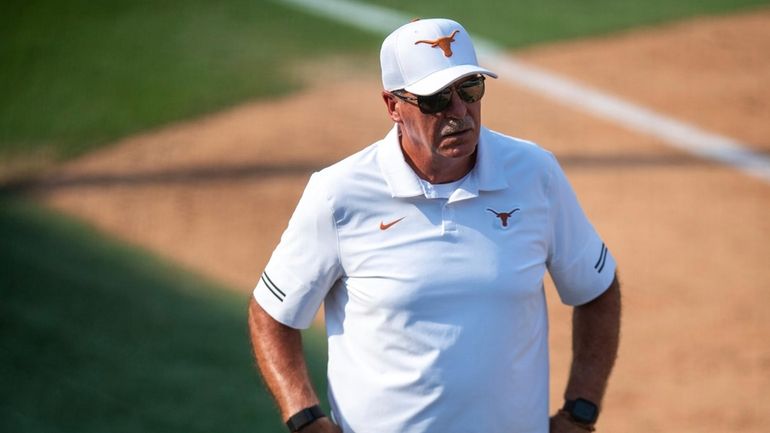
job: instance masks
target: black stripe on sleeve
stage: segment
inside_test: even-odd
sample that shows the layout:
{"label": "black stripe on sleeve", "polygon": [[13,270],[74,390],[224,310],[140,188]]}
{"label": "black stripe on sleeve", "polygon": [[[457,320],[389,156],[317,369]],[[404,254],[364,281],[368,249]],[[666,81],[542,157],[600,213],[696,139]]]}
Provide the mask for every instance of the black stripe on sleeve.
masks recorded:
{"label": "black stripe on sleeve", "polygon": [[602,248],[599,259],[595,265],[594,268],[598,271],[596,272],[601,273],[606,263],[606,259],[608,251],[608,250],[603,242],[602,247]]}
{"label": "black stripe on sleeve", "polygon": [[282,303],[285,297],[285,293],[280,290],[269,278],[264,272],[261,278],[270,292]]}
{"label": "black stripe on sleeve", "polygon": [[263,272],[263,277],[267,279],[267,280],[273,288],[279,292],[284,298],[286,295],[283,291],[279,289],[266,273],[267,272]]}
{"label": "black stripe on sleeve", "polygon": [[604,243],[603,243],[601,247],[600,255],[594,267],[596,269],[598,268],[602,260],[602,258],[604,255],[606,247]]}
{"label": "black stripe on sleeve", "polygon": [[599,273],[601,273],[606,263],[607,253],[608,253],[608,249],[605,249],[604,255],[602,259],[602,262],[598,270],[596,271]]}

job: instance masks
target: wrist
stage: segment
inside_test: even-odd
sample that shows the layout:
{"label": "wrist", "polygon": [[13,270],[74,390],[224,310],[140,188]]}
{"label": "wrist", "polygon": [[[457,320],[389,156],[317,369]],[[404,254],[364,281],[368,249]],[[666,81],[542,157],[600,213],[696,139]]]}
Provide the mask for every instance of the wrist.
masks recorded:
{"label": "wrist", "polygon": [[597,405],[591,401],[583,398],[577,398],[575,399],[566,399],[564,406],[559,412],[559,414],[570,422],[570,423],[588,431],[593,431],[595,430],[594,426],[598,418],[599,413],[599,409]]}
{"label": "wrist", "polygon": [[321,418],[326,416],[318,404],[311,406],[303,409],[292,415],[287,419],[285,423],[291,433],[297,432]]}

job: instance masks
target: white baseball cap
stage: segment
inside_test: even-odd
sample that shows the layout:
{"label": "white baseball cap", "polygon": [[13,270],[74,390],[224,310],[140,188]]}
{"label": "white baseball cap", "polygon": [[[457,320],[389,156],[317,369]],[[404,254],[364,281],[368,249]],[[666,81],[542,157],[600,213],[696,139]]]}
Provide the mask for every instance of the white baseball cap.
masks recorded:
{"label": "white baseball cap", "polygon": [[436,93],[459,79],[476,74],[484,74],[497,79],[496,74],[478,65],[475,49],[468,33],[459,23],[448,19],[420,19],[407,24],[392,32],[383,42],[380,55],[383,85],[385,90],[390,91],[404,89],[413,94],[424,96]]}

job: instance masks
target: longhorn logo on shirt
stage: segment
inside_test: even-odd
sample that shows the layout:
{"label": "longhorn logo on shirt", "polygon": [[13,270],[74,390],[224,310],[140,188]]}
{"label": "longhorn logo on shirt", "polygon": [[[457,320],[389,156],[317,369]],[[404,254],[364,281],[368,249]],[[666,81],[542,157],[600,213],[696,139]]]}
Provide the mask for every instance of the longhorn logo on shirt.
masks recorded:
{"label": "longhorn logo on shirt", "polygon": [[492,209],[488,208],[486,210],[493,213],[496,217],[500,219],[502,227],[504,228],[508,226],[508,221],[511,216],[516,212],[520,210],[519,208],[516,208],[508,212],[498,212]]}
{"label": "longhorn logo on shirt", "polygon": [[421,43],[428,44],[433,48],[437,47],[441,49],[446,57],[450,57],[454,54],[451,49],[451,43],[455,41],[454,37],[460,30],[454,30],[451,35],[438,38],[434,40],[420,40],[415,42],[415,46]]}

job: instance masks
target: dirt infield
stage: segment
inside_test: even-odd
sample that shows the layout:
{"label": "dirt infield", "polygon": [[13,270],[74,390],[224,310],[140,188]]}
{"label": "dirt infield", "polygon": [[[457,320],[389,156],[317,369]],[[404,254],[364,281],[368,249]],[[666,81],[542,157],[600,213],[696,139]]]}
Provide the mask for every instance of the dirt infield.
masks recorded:
{"label": "dirt infield", "polygon": [[[490,81],[482,112],[486,126],[535,141],[555,152],[564,166],[586,210],[619,261],[626,305],[621,353],[599,428],[608,432],[767,432],[770,425],[770,403],[763,391],[770,387],[770,287],[770,185],[727,168],[676,151],[655,140],[559,105],[523,89]],[[355,151],[383,135],[389,126],[380,98],[376,74],[335,81],[280,100],[243,105],[226,112],[128,139],[59,168],[35,192],[47,204],[90,221],[97,227],[152,250],[246,292],[251,289],[279,236],[310,172]],[[752,13],[722,18],[701,19],[604,38],[529,49],[515,54],[530,62],[551,69],[708,130],[735,137],[764,152],[770,151],[770,8]],[[553,405],[560,403],[569,357],[569,310],[552,302]]]}

